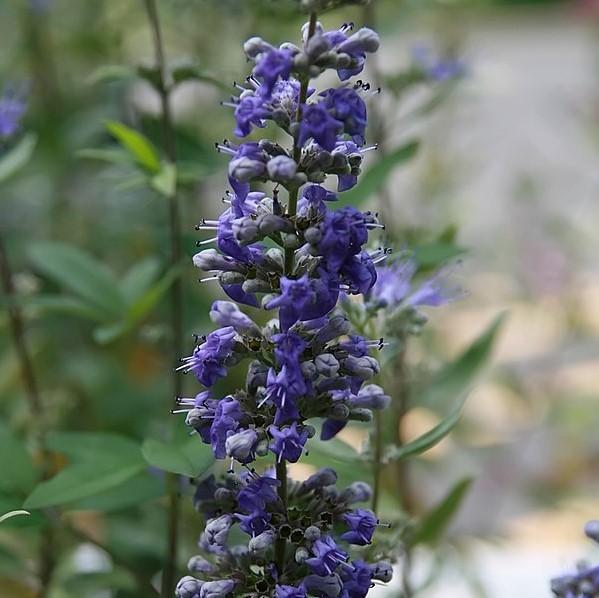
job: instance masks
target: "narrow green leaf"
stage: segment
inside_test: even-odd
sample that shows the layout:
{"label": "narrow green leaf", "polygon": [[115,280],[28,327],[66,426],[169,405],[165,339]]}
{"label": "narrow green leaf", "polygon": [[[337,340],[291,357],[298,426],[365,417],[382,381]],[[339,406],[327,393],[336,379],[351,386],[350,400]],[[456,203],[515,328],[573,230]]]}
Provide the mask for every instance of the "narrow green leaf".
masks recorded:
{"label": "narrow green leaf", "polygon": [[127,303],[131,304],[146,292],[158,276],[160,269],[160,263],[155,257],[149,257],[132,266],[121,280],[119,284],[121,292]]}
{"label": "narrow green leaf", "polygon": [[77,152],[76,153],[78,157],[88,159],[102,161],[114,164],[131,164],[131,157],[128,153],[121,149],[87,148],[89,149],[82,149]]}
{"label": "narrow green leaf", "polygon": [[104,321],[109,317],[107,313],[88,304],[74,297],[63,295],[42,294],[42,295],[23,296],[18,298],[17,303],[23,307],[38,310],[43,313],[62,313],[88,319],[95,321]]}
{"label": "narrow green leaf", "polygon": [[464,397],[474,384],[476,377],[481,371],[489,359],[496,337],[504,319],[504,313],[494,320],[488,328],[454,361],[443,368],[434,378],[432,382],[416,399],[414,403],[420,406],[434,407],[438,408],[460,397]]}
{"label": "narrow green leaf", "polygon": [[27,508],[34,509],[73,502],[113,488],[132,478],[145,468],[145,463],[111,463],[102,461],[97,463],[90,462],[68,466],[51,479],[41,483],[36,487],[26,500],[23,506]]}
{"label": "narrow green leaf", "polygon": [[172,76],[174,83],[179,84],[188,81],[196,81],[210,84],[222,90],[228,91],[228,86],[219,78],[202,69],[196,65],[179,65],[172,69]]}
{"label": "narrow green leaf", "polygon": [[135,593],[139,590],[137,581],[130,572],[122,568],[116,568],[110,571],[79,572],[64,580],[63,584],[70,595],[83,596],[95,596],[103,590],[109,590],[113,592],[120,590],[130,593]]}
{"label": "narrow green leaf", "polygon": [[465,253],[466,249],[451,243],[441,243],[437,242],[417,246],[414,250],[414,258],[421,268],[434,268],[456,257]]}
{"label": "narrow green leaf", "polygon": [[446,418],[445,418],[436,426],[424,434],[412,441],[401,446],[390,445],[385,452],[384,461],[396,461],[423,453],[439,443],[444,437],[448,435],[458,422],[460,417],[464,399],[462,399]]}
{"label": "narrow green leaf", "polygon": [[137,73],[135,69],[129,66],[123,65],[103,65],[94,70],[91,75],[87,78],[87,82],[92,85],[93,85],[103,82],[119,81],[133,79],[137,77]]}
{"label": "narrow green leaf", "polygon": [[66,289],[73,292],[90,304],[114,316],[122,315],[125,310],[125,302],[119,291],[117,281],[103,263],[85,252],[75,247],[58,242],[43,241],[32,244],[29,250],[29,255],[36,268]]}
{"label": "narrow green leaf", "polygon": [[107,129],[146,171],[150,173],[155,174],[160,171],[160,160],[159,153],[149,139],[137,131],[121,123],[114,121],[107,122]]}
{"label": "narrow green leaf", "polygon": [[37,138],[35,134],[31,133],[24,136],[15,147],[11,149],[4,155],[0,159],[0,183],[4,182],[15,174],[28,162],[32,155],[37,142]]}
{"label": "narrow green leaf", "polygon": [[163,470],[194,478],[199,476],[213,464],[214,458],[210,447],[204,444],[197,438],[193,438],[180,445],[169,444],[153,439],[147,439],[142,446],[142,453],[148,463]]}
{"label": "narrow green leaf", "polygon": [[121,435],[110,433],[82,432],[52,432],[47,439],[47,446],[52,450],[63,454],[73,461],[79,463],[92,463],[100,461],[115,462],[143,463],[139,445],[136,441]]}
{"label": "narrow green leaf", "polygon": [[142,472],[115,487],[80,500],[66,506],[67,509],[75,511],[86,510],[109,512],[120,510],[139,505],[164,495],[165,491],[163,480],[146,472]]}
{"label": "narrow green leaf", "polygon": [[419,147],[419,141],[412,140],[394,150],[375,163],[372,167],[361,176],[358,184],[353,188],[340,194],[339,198],[341,204],[347,204],[358,205],[367,200],[370,196],[378,191],[386,182],[388,178],[397,166],[410,160],[416,155]]}
{"label": "narrow green leaf", "polygon": [[172,198],[176,191],[177,175],[177,170],[175,165],[168,162],[162,164],[159,172],[151,178],[151,186],[162,195],[167,198]]}
{"label": "narrow green leaf", "polygon": [[35,484],[38,478],[38,472],[33,464],[30,456],[23,443],[4,422],[0,422],[0,490],[8,493],[25,494],[31,491]]}
{"label": "narrow green leaf", "polygon": [[439,504],[423,517],[416,529],[410,543],[412,545],[423,543],[433,544],[441,538],[461,505],[472,483],[472,478],[465,478],[457,483],[445,497],[441,500]]}

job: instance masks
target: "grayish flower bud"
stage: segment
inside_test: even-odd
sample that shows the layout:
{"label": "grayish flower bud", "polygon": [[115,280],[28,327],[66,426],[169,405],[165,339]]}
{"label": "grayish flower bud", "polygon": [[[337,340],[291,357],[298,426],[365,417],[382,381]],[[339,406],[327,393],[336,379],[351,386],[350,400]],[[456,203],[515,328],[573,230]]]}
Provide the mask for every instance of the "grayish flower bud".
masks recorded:
{"label": "grayish flower bud", "polygon": [[347,317],[342,315],[338,315],[330,318],[327,324],[321,328],[321,330],[315,335],[314,339],[318,344],[323,344],[338,337],[349,333],[351,326]]}
{"label": "grayish flower bud", "polygon": [[178,582],[175,591],[175,596],[178,598],[199,598],[202,586],[203,586],[204,582],[198,580],[191,576],[185,576]]}
{"label": "grayish flower bud", "polygon": [[261,456],[263,457],[268,455],[270,449],[269,448],[269,443],[268,439],[264,439],[260,441],[259,441],[257,445],[256,446],[255,452],[257,456]]}
{"label": "grayish flower bud", "polygon": [[193,573],[197,573],[210,574],[216,571],[216,568],[214,564],[210,562],[200,555],[197,555],[190,558],[187,565],[188,570]]}
{"label": "grayish flower bud", "polygon": [[215,490],[214,495],[215,500],[219,501],[223,501],[230,500],[233,496],[233,495],[232,491],[228,489],[223,487],[220,487]]}
{"label": "grayish flower bud", "polygon": [[268,176],[274,181],[283,183],[287,183],[293,180],[297,171],[297,164],[293,159],[287,156],[278,156],[268,161],[267,166]]}
{"label": "grayish flower bud", "polygon": [[584,526],[584,531],[587,537],[595,541],[595,542],[599,542],[599,520],[591,520]]}
{"label": "grayish flower bud", "polygon": [[322,238],[322,233],[318,227],[309,227],[304,233],[304,237],[307,242],[313,245],[318,244]]}
{"label": "grayish flower bud", "polygon": [[301,546],[296,550],[294,557],[295,561],[300,564],[304,563],[310,556],[309,552],[305,547]]}
{"label": "grayish flower bud", "polygon": [[372,497],[372,489],[366,482],[358,481],[353,483],[341,493],[341,499],[350,504],[357,502],[368,502]]}
{"label": "grayish flower bud", "polygon": [[232,225],[232,230],[235,237],[241,244],[250,244],[261,238],[258,221],[254,218],[248,216],[233,220]]}
{"label": "grayish flower bud", "polygon": [[340,366],[338,360],[332,354],[328,353],[324,353],[317,356],[314,361],[317,371],[322,375],[328,377],[333,377],[337,375],[339,371]]}
{"label": "grayish flower bud", "polygon": [[347,418],[353,421],[371,422],[373,418],[373,412],[369,409],[363,408],[359,408],[351,409]]}
{"label": "grayish flower bud", "polygon": [[304,531],[304,536],[307,541],[312,542],[320,538],[321,536],[321,532],[319,528],[315,526],[310,526]]}
{"label": "grayish flower bud", "polygon": [[250,428],[231,435],[227,437],[225,444],[227,455],[241,462],[247,462],[256,443],[258,438],[255,430]]}
{"label": "grayish flower bud", "polygon": [[264,553],[271,547],[274,542],[274,532],[270,530],[267,530],[262,533],[250,539],[248,545],[249,551],[253,554],[259,555]]}
{"label": "grayish flower bud", "polygon": [[187,426],[196,428],[207,421],[202,417],[205,413],[203,409],[193,408],[187,413],[186,417],[185,422]]}
{"label": "grayish flower bud", "polygon": [[390,397],[384,393],[383,389],[379,386],[374,384],[368,384],[359,391],[357,396],[350,401],[351,407],[361,407],[380,410],[385,408],[389,405]]}
{"label": "grayish flower bud", "polygon": [[241,182],[248,182],[255,178],[263,176],[265,174],[266,170],[265,164],[261,161],[252,159],[246,156],[242,156],[242,157],[234,159],[229,163],[228,172],[230,176]]}
{"label": "grayish flower bud", "polygon": [[377,360],[369,356],[357,357],[351,355],[342,361],[342,365],[345,370],[352,375],[358,377],[363,380],[366,380],[374,376],[380,372],[380,367]]}
{"label": "grayish flower bud", "polygon": [[271,45],[260,37],[253,37],[244,42],[243,49],[246,55],[250,58],[256,58],[260,54],[269,50],[273,48]]}
{"label": "grayish flower bud", "polygon": [[273,291],[271,284],[267,281],[263,279],[259,278],[252,278],[244,281],[242,285],[243,290],[248,293],[268,293]]}
{"label": "grayish flower bud", "polygon": [[209,519],[206,524],[204,532],[209,543],[221,546],[225,545],[227,541],[229,532],[233,522],[231,515],[226,514],[217,518]]}
{"label": "grayish flower bud", "polygon": [[266,214],[259,218],[259,229],[262,236],[269,235],[275,232],[292,232],[294,229],[293,225],[288,219],[272,214]]}
{"label": "grayish flower bud", "polygon": [[282,250],[278,248],[270,248],[266,251],[264,256],[267,261],[269,266],[273,269],[278,271],[282,273],[284,270],[284,254]]}
{"label": "grayish flower bud", "polygon": [[312,37],[308,39],[305,45],[305,51],[311,60],[313,61],[321,55],[329,50],[331,46],[329,41],[325,38],[322,32],[316,32]]}
{"label": "grayish flower bud", "polygon": [[304,52],[300,52],[295,55],[293,60],[295,69],[300,70],[304,70],[308,68],[309,62],[308,56]]}
{"label": "grayish flower bud", "polygon": [[300,240],[298,236],[294,234],[283,234],[283,244],[285,248],[290,249],[297,249],[301,244]]}
{"label": "grayish flower bud", "polygon": [[327,414],[328,418],[339,420],[345,420],[349,417],[350,411],[349,407],[345,403],[339,402],[334,403]]}
{"label": "grayish flower bud", "polygon": [[228,595],[233,591],[235,585],[235,581],[226,579],[228,580],[221,580],[205,582],[202,586],[200,593],[200,598],[223,598]]}
{"label": "grayish flower bud", "polygon": [[246,280],[246,276],[238,272],[222,272],[218,275],[220,283],[224,285],[233,284],[238,284],[242,283]]}
{"label": "grayish flower bud", "polygon": [[249,366],[246,378],[246,385],[248,390],[251,394],[255,394],[258,388],[266,386],[268,367],[258,361],[252,361]]}
{"label": "grayish flower bud", "polygon": [[258,331],[257,327],[253,320],[239,309],[235,303],[229,301],[217,300],[212,305],[209,314],[212,321],[222,327],[231,326],[238,332],[243,333],[250,331]]}
{"label": "grayish flower bud", "polygon": [[339,52],[351,52],[358,49],[367,52],[372,53],[378,50],[380,43],[380,39],[377,33],[367,27],[363,27],[350,36],[347,40],[341,43],[338,48]]}
{"label": "grayish flower bud", "polygon": [[243,272],[247,269],[244,265],[229,257],[221,254],[215,249],[207,249],[198,253],[193,256],[193,262],[195,266],[204,271],[218,270]]}
{"label": "grayish flower bud", "polygon": [[373,579],[376,579],[385,582],[390,582],[393,576],[393,569],[390,563],[382,561],[375,564],[371,565],[371,570],[373,575]]}
{"label": "grayish flower bud", "polygon": [[311,361],[305,361],[300,363],[300,368],[305,379],[312,380],[312,381],[316,379],[318,375],[317,369],[315,364]]}
{"label": "grayish flower bud", "polygon": [[303,482],[301,487],[303,491],[308,491],[327,486],[334,485],[337,480],[337,475],[334,469],[327,467],[325,467],[320,469],[309,477]]}

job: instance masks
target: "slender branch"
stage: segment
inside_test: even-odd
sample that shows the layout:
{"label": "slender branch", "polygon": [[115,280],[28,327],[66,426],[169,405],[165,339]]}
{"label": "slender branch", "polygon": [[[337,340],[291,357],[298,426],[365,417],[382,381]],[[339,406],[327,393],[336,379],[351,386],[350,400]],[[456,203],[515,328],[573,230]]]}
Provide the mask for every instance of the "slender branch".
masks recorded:
{"label": "slender branch", "polygon": [[[44,408],[40,395],[32,361],[25,338],[25,326],[21,311],[15,300],[16,295],[13,274],[2,237],[0,234],[0,276],[3,292],[8,300],[8,318],[12,342],[15,348],[20,367],[22,381],[34,425],[34,435],[37,447],[41,455],[42,467],[42,480],[46,480],[49,476],[50,470],[50,456],[46,448]],[[49,523],[44,529],[40,537],[38,574],[40,583],[38,598],[45,598],[49,590],[56,562],[54,534],[53,524]]]}
{"label": "slender branch", "polygon": [[[157,88],[160,96],[163,149],[169,163],[176,164],[176,144],[170,102],[170,86],[167,80],[167,68],[158,12],[155,0],[144,0],[145,6],[153,37],[156,65],[159,75]],[[167,473],[168,511],[168,527],[166,560],[162,580],[162,596],[166,598],[173,595],[177,562],[179,503],[179,475]],[[183,290],[181,277],[177,276],[170,290],[173,368],[172,381],[173,397],[182,395],[182,379],[176,372],[178,361],[183,352]],[[176,187],[169,200],[170,256],[171,266],[177,266],[181,261],[181,230],[179,201]]]}
{"label": "slender branch", "polygon": [[[276,477],[279,482],[278,493],[280,499],[283,505],[286,516],[288,503],[287,496],[287,465],[285,459],[276,462]],[[276,541],[275,546],[275,561],[279,575],[283,574],[285,560],[286,538],[279,537]],[[296,122],[300,124],[302,115],[302,108],[307,99],[309,81],[309,77],[305,76],[301,82],[296,115]],[[295,217],[297,209],[297,203],[299,191],[299,187],[295,186],[289,192],[287,211],[287,215],[291,218]],[[294,254],[295,250],[292,248],[285,249],[285,256],[284,271],[287,276],[292,274],[294,266]],[[317,21],[317,16],[316,12],[310,12],[310,18],[307,39],[310,39],[315,33]],[[293,158],[299,166],[301,158],[301,147],[297,140],[298,132],[294,139],[293,154]]]}

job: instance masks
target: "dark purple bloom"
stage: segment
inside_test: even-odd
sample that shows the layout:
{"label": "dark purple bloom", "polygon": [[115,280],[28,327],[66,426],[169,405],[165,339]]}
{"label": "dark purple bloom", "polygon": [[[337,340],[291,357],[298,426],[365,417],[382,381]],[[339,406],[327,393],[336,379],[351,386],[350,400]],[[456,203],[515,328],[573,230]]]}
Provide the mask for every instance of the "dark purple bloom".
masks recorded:
{"label": "dark purple bloom", "polygon": [[276,406],[277,410],[274,422],[277,426],[285,422],[294,420],[299,417],[299,412],[297,406],[297,399],[303,395],[306,391],[306,385],[300,370],[292,374],[286,364],[277,375],[273,369],[269,369],[266,388],[266,398]]}
{"label": "dark purple bloom", "polygon": [[330,575],[334,572],[338,565],[347,561],[347,553],[339,549],[332,538],[328,535],[316,540],[313,544],[311,549],[315,557],[307,558],[306,563],[314,573],[321,576]]}
{"label": "dark purple bloom", "polygon": [[298,587],[286,585],[276,585],[275,592],[275,598],[306,598],[306,590],[302,587]]}
{"label": "dark purple bloom", "polygon": [[323,423],[321,430],[320,438],[324,441],[329,440],[337,435],[347,424],[347,420],[326,419]]}
{"label": "dark purple bloom", "polygon": [[302,117],[298,139],[299,145],[304,145],[307,140],[311,138],[323,148],[329,151],[334,149],[339,135],[343,129],[343,123],[332,116],[327,110],[323,101],[315,104],[308,104],[303,106]]}
{"label": "dark purple bloom", "polygon": [[237,501],[240,509],[247,513],[259,510],[264,510],[267,504],[278,500],[278,495],[276,489],[280,483],[277,479],[266,476],[260,476],[254,478],[244,487],[240,490],[237,496]]}
{"label": "dark purple bloom", "polygon": [[14,135],[19,129],[21,120],[26,110],[26,104],[13,90],[6,90],[0,100],[0,139],[8,139]]}
{"label": "dark purple bloom", "polygon": [[228,435],[238,429],[240,420],[243,418],[243,412],[238,401],[232,397],[228,396],[220,400],[216,409],[215,416],[210,431],[211,442],[215,458],[222,459],[226,457],[226,442]]}
{"label": "dark purple bloom", "polygon": [[261,54],[253,72],[256,77],[262,80],[263,85],[259,88],[264,97],[269,98],[276,84],[279,79],[288,79],[290,74],[293,63],[293,56],[289,50],[272,49]]}
{"label": "dark purple bloom", "polygon": [[294,323],[303,318],[305,309],[315,300],[313,289],[307,274],[296,280],[284,277],[280,279],[281,294],[270,300],[266,306],[267,309],[279,308],[279,316],[282,330],[287,331]]}
{"label": "dark purple bloom", "polygon": [[290,426],[283,428],[278,428],[272,424],[269,428],[269,432],[273,439],[269,447],[277,456],[279,461],[284,459],[290,462],[295,462],[300,458],[306,441],[308,437],[307,431],[303,429],[298,433],[297,426],[297,422],[293,422]]}
{"label": "dark purple bloom", "polygon": [[306,343],[298,334],[290,331],[272,336],[272,339],[275,344],[275,356],[279,366],[286,365],[293,368],[297,367],[300,357],[306,348]]}
{"label": "dark purple bloom", "polygon": [[346,260],[341,269],[341,273],[349,288],[346,292],[353,294],[366,294],[373,286],[377,279],[377,271],[373,261],[367,251],[362,251],[360,254],[351,256]]}
{"label": "dark purple bloom", "polygon": [[365,598],[367,594],[372,586],[372,580],[373,576],[371,566],[362,560],[352,561],[353,568],[346,567],[339,573],[343,583],[343,595],[349,598]]}
{"label": "dark purple bloom", "polygon": [[344,514],[343,519],[348,526],[349,530],[341,535],[341,538],[351,544],[360,545],[365,545],[370,544],[375,529],[378,523],[378,520],[372,511],[364,509],[358,509]]}
{"label": "dark purple bloom", "polygon": [[236,516],[239,520],[241,529],[248,534],[255,536],[265,531],[269,526],[271,514],[261,509],[257,509],[249,514],[236,514]]}
{"label": "dark purple bloom", "polygon": [[190,371],[194,373],[199,381],[206,386],[213,386],[218,380],[226,375],[227,371],[225,364],[226,359],[232,355],[235,338],[235,331],[233,327],[228,326],[216,330],[212,332],[207,336],[205,341],[196,348],[191,356],[183,359],[184,363],[180,368],[186,372]]}
{"label": "dark purple bloom", "polygon": [[245,137],[251,132],[252,126],[263,127],[267,124],[263,121],[268,118],[271,113],[264,105],[264,98],[250,93],[240,98],[235,109],[235,117],[237,126],[234,132],[239,137]]}
{"label": "dark purple bloom", "polygon": [[344,132],[351,136],[353,141],[359,145],[363,145],[365,140],[365,133],[367,121],[367,112],[365,103],[357,92],[350,87],[342,87],[340,88],[332,88],[321,94],[324,98],[324,103],[330,114],[337,120],[342,122],[344,127]]}

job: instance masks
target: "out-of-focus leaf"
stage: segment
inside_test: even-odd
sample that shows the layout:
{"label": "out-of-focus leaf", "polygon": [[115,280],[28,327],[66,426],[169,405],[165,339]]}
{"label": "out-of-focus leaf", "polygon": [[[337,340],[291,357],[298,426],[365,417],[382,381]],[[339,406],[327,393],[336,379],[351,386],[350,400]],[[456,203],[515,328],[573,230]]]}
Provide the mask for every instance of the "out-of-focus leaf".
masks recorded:
{"label": "out-of-focus leaf", "polygon": [[434,378],[432,382],[414,401],[415,405],[437,408],[444,405],[458,397],[464,397],[472,386],[477,376],[489,359],[496,337],[504,319],[503,313],[454,361],[443,368]]}
{"label": "out-of-focus leaf", "polygon": [[0,158],[0,183],[4,182],[15,174],[28,162],[32,155],[37,142],[37,138],[35,134],[29,133],[22,138],[17,145]]}
{"label": "out-of-focus leaf", "polygon": [[48,447],[69,457],[72,462],[52,478],[39,484],[28,497],[23,506],[33,509],[60,504],[68,504],[113,489],[139,474],[146,467],[138,445],[130,439],[113,434],[85,433],[76,433],[58,433],[48,436]]}
{"label": "out-of-focus leaf", "polygon": [[424,434],[412,441],[401,446],[397,446],[393,445],[388,447],[385,452],[384,459],[386,462],[399,460],[420,454],[428,450],[440,442],[444,437],[448,435],[458,422],[460,417],[464,399],[462,399],[446,418],[445,418],[436,426]]}
{"label": "out-of-focus leaf", "polygon": [[199,476],[213,464],[214,458],[210,447],[204,444],[197,438],[193,438],[182,444],[167,444],[154,439],[148,439],[143,443],[142,450],[143,456],[149,464],[167,471],[194,478]]}
{"label": "out-of-focus leaf", "polygon": [[160,270],[160,263],[155,257],[149,257],[132,266],[121,280],[119,284],[121,292],[127,303],[130,304],[137,300],[140,296],[144,294],[157,277]]}
{"label": "out-of-focus leaf", "polygon": [[159,153],[149,139],[137,131],[121,123],[114,121],[107,122],[107,129],[146,171],[152,174],[157,174],[160,170],[160,160]]}
{"label": "out-of-focus leaf", "polygon": [[357,185],[353,188],[340,194],[339,198],[341,204],[346,204],[359,205],[368,199],[371,195],[379,190],[386,182],[388,178],[396,167],[412,159],[417,153],[419,146],[419,141],[412,140],[399,147],[386,155],[378,161],[367,171],[361,176]]}
{"label": "out-of-focus leaf", "polygon": [[[35,484],[38,478],[38,472],[32,462],[31,458],[24,445],[21,441],[4,422],[0,422],[0,490],[8,493],[25,494],[31,491]],[[16,507],[21,505],[13,505]]]}
{"label": "out-of-focus leaf", "polygon": [[37,486],[25,501],[24,507],[34,509],[69,503],[112,489],[138,474],[144,468],[144,464],[127,462],[117,463],[109,463],[105,462],[95,463],[91,462],[84,464],[78,464],[67,467],[51,479],[41,483]]}
{"label": "out-of-focus leaf", "polygon": [[202,69],[196,65],[179,65],[172,69],[171,74],[174,82],[178,84],[187,81],[196,81],[210,84],[222,90],[227,91],[231,88],[227,85],[219,78]]}
{"label": "out-of-focus leaf", "polygon": [[63,584],[68,591],[80,596],[94,595],[101,590],[113,590],[136,591],[138,588],[137,582],[131,573],[121,568],[116,568],[111,571],[102,571],[82,573],[78,573],[64,580]]}
{"label": "out-of-focus leaf", "polygon": [[166,198],[172,198],[176,190],[177,176],[177,170],[175,165],[168,162],[166,162],[161,165],[160,171],[152,177],[151,182],[152,187]]}
{"label": "out-of-focus leaf", "polygon": [[137,73],[135,69],[129,66],[123,65],[103,65],[94,70],[92,74],[87,78],[88,83],[93,85],[104,82],[125,80],[132,79],[137,77]]}
{"label": "out-of-focus leaf", "polygon": [[29,250],[29,255],[36,268],[62,286],[78,295],[92,305],[103,310],[108,314],[120,316],[125,311],[125,302],[119,291],[117,281],[103,263],[78,248],[58,242],[45,242],[33,243]]}
{"label": "out-of-focus leaf", "polygon": [[326,441],[313,441],[308,452],[303,460],[306,463],[319,467],[333,467],[339,475],[340,480],[347,484],[364,478],[369,479],[370,475],[370,466],[356,450],[344,441],[338,438],[333,438]]}
{"label": "out-of-focus leaf", "polygon": [[63,295],[42,294],[42,295],[21,296],[17,298],[17,303],[25,308],[32,308],[45,313],[63,313],[96,321],[104,321],[109,317],[107,313],[74,297]]}
{"label": "out-of-focus leaf", "polygon": [[28,511],[22,510],[14,510],[1,515],[0,516],[0,523],[1,523],[10,519],[14,517],[24,516],[28,516],[31,515]]}
{"label": "out-of-focus leaf", "polygon": [[143,472],[118,486],[68,505],[68,510],[89,510],[109,512],[123,509],[142,504],[146,502],[160,497],[164,495],[164,481],[145,472]]}
{"label": "out-of-focus leaf", "polygon": [[471,485],[473,480],[470,478],[465,478],[457,483],[445,497],[440,502],[437,506],[424,516],[417,526],[411,539],[411,545],[415,545],[421,543],[427,543],[432,544],[438,541],[443,535],[455,514],[458,510]]}
{"label": "out-of-focus leaf", "polygon": [[414,251],[414,258],[421,268],[433,268],[439,266],[445,262],[465,253],[467,249],[451,243],[430,243],[422,245],[416,247]]}
{"label": "out-of-focus leaf", "polygon": [[102,161],[114,164],[131,164],[131,157],[128,153],[121,149],[88,148],[77,151],[77,156],[83,158]]}

